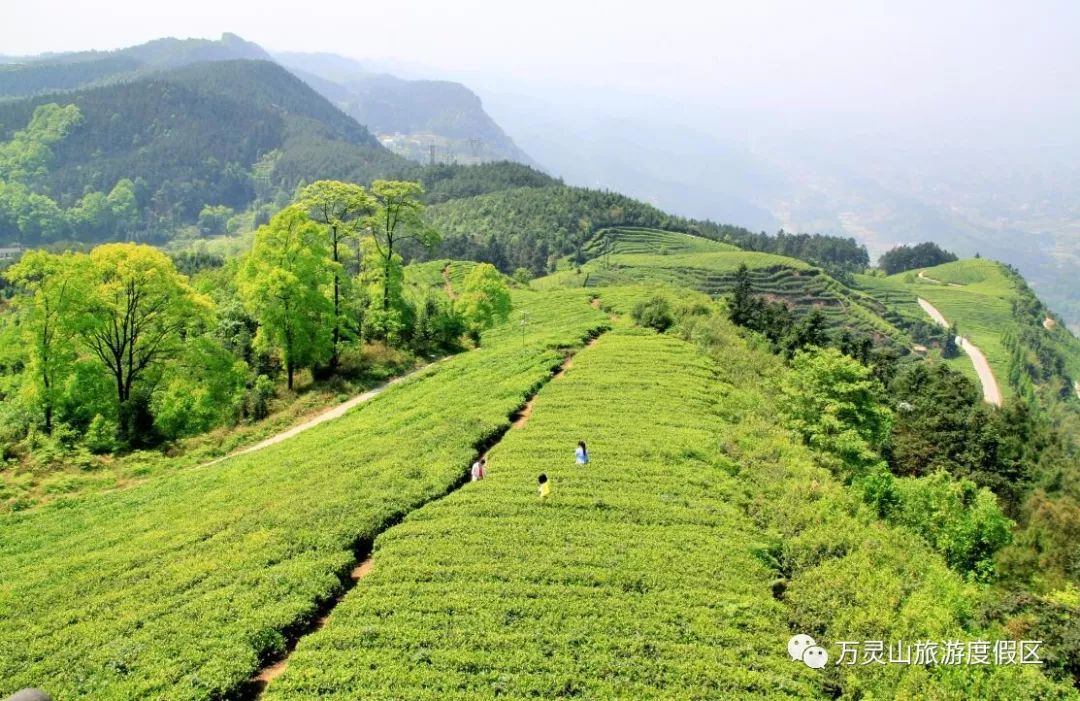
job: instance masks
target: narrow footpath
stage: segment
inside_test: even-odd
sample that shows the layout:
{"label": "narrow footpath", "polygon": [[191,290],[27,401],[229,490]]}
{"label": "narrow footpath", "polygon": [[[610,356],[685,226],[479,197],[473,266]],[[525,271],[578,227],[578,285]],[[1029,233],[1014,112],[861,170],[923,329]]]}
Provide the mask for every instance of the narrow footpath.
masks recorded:
{"label": "narrow footpath", "polygon": [[[337,594],[320,606],[319,614],[310,625],[287,636],[288,641],[284,656],[265,665],[239,689],[236,698],[242,701],[256,701],[262,697],[269,684],[287,670],[289,658],[301,639],[325,627],[336,605],[373,569],[372,553],[369,547],[357,553],[357,557],[348,577]],[[523,405],[508,417],[509,422],[483,446],[479,448],[474,460],[484,457],[500,442],[509,430],[523,427],[531,414],[536,395],[551,381],[560,377],[573,366],[575,354],[595,345],[600,337],[594,337],[585,346],[566,355],[563,361],[531,395],[527,396]],[[446,497],[468,483],[470,464],[464,467],[461,478],[445,492],[425,503],[430,503]],[[405,379],[407,375],[370,392],[380,393],[393,384]],[[274,437],[280,443],[300,431],[290,434],[286,432]],[[365,395],[361,395],[346,403],[355,406]],[[386,530],[395,526],[396,522],[388,525]],[[255,450],[255,446],[243,452]],[[425,504],[416,507],[421,509]]]}

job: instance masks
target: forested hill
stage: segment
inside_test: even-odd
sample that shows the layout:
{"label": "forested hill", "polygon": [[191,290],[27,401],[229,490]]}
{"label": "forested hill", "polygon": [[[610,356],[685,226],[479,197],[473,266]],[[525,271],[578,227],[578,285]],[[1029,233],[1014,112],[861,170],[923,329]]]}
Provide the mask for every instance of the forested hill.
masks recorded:
{"label": "forested hill", "polygon": [[530,183],[531,187],[518,187],[437,204],[429,210],[429,220],[444,235],[443,254],[453,257],[472,258],[491,262],[507,272],[522,267],[537,275],[553,270],[556,258],[570,254],[579,264],[587,259],[586,248],[596,233],[607,227],[620,226],[648,227],[689,233],[754,251],[780,254],[803,260],[839,275],[861,270],[870,264],[866,249],[854,239],[823,235],[753,232],[742,227],[684,218],[666,213],[648,204],[617,193],[566,186],[559,183]]}
{"label": "forested hill", "polygon": [[395,152],[427,164],[433,147],[437,162],[479,163],[507,160],[534,165],[532,161],[484,110],[479,97],[462,84],[447,81],[406,80],[387,74],[373,72],[357,61],[332,54],[310,53],[285,53],[273,56],[256,44],[227,33],[217,40],[165,38],[114,51],[69,53],[0,59],[0,98],[30,96],[134,80],[159,71],[198,63],[238,60],[277,61],[350,116],[365,125]]}
{"label": "forested hill", "polygon": [[[130,237],[161,239],[178,225],[193,223],[204,206],[224,206],[238,211],[290,192],[301,182],[327,176],[367,183],[374,178],[410,174],[415,166],[387,150],[365,129],[280,66],[266,61],[231,61],[191,65],[134,80],[71,92],[0,102],[0,140],[15,162],[33,151],[34,170],[0,166],[0,181],[7,184],[0,199],[0,239],[35,245],[71,238],[87,241]],[[139,216],[122,231],[112,222],[73,222],[65,229],[53,220],[81,204],[89,193],[109,193],[122,181],[130,182]],[[61,136],[48,133],[51,128],[37,124],[40,134],[31,133],[37,110],[51,104],[75,107]]]}
{"label": "forested hill", "polygon": [[271,60],[271,56],[260,47],[233,34],[226,33],[218,40],[164,38],[115,51],[66,53],[27,58],[13,58],[0,69],[0,96],[19,97],[54,91],[75,89],[104,81],[131,78],[150,71],[187,65],[201,62],[243,59],[258,60]]}

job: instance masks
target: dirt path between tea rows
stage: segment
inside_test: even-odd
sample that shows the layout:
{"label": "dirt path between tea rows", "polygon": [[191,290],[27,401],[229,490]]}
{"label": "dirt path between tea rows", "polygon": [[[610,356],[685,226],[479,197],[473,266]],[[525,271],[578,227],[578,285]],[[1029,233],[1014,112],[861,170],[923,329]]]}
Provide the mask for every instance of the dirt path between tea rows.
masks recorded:
{"label": "dirt path between tea rows", "polygon": [[[349,591],[373,570],[372,550],[367,546],[358,558],[340,592],[320,607],[320,613],[311,624],[291,637],[283,657],[264,666],[239,689],[236,698],[246,701],[256,701],[262,697],[268,685],[286,671],[290,656],[301,639],[322,629],[330,619],[333,610]],[[510,416],[511,423],[500,433],[493,437],[487,447],[482,449],[477,457],[485,457],[502,439],[507,431],[523,427],[531,416],[535,398],[547,383],[563,376],[573,365],[573,360],[577,353],[596,345],[600,337],[594,337],[583,347],[565,356],[563,362],[551,374],[548,379],[530,395],[522,406]],[[338,416],[362,401],[367,399],[423,369],[421,368],[345,403],[351,406],[341,409],[346,405],[340,405],[332,411],[341,410]],[[467,483],[468,472],[443,494],[426,503],[436,501],[452,494]],[[285,432],[274,437],[275,442],[282,442],[299,431]],[[331,419],[320,416],[321,422]],[[253,446],[248,452],[257,448]]]}

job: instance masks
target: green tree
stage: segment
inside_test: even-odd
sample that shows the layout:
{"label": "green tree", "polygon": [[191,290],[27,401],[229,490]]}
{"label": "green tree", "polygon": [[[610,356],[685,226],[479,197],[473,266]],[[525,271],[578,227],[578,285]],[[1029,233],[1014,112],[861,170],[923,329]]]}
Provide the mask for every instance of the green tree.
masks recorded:
{"label": "green tree", "polygon": [[21,334],[29,352],[30,365],[28,374],[34,394],[43,411],[45,432],[52,433],[54,413],[65,377],[75,359],[72,341],[75,331],[75,314],[85,295],[83,279],[79,274],[85,257],[74,254],[55,255],[42,251],[30,251],[4,274],[7,279],[22,290],[24,294],[15,301],[20,311]]}
{"label": "green tree", "polygon": [[456,300],[456,306],[465,322],[468,333],[475,343],[479,344],[481,333],[497,324],[508,319],[512,308],[512,302],[509,288],[504,278],[492,264],[482,263],[473,268],[466,276],[463,283],[463,290]]}
{"label": "green tree", "polygon": [[440,238],[437,232],[426,224],[423,217],[424,206],[421,200],[424,190],[418,182],[375,180],[370,189],[375,201],[375,211],[368,221],[370,225],[375,245],[385,270],[383,277],[384,285],[381,303],[383,311],[389,311],[392,304],[389,284],[392,279],[391,268],[400,244],[411,239],[425,247],[430,248],[439,242]]}
{"label": "green tree", "polygon": [[729,317],[736,325],[745,327],[750,326],[760,306],[754,294],[753,286],[748,269],[745,264],[740,264],[735,275],[735,283],[729,302]]}
{"label": "green tree", "polygon": [[883,386],[874,378],[870,369],[835,349],[830,348],[796,352],[792,362],[792,368],[782,388],[784,399],[783,407],[789,426],[799,433],[807,444],[839,459],[848,472],[854,476],[862,476],[882,461],[876,452],[888,437],[892,421],[892,415],[886,404],[886,394]]}
{"label": "green tree", "polygon": [[[404,333],[409,310],[404,295],[404,268],[401,255],[394,254],[389,260],[385,260],[373,237],[367,237],[361,242],[362,260],[359,282],[361,297],[358,310],[361,317],[362,333],[365,338],[385,339],[392,345],[398,342]],[[389,304],[384,307],[384,300],[389,300]]]}
{"label": "green tree", "polygon": [[947,562],[954,569],[977,580],[986,581],[994,576],[994,557],[998,550],[1010,543],[1013,524],[1002,512],[993,493],[968,480],[956,480],[943,470],[926,477],[898,479],[894,483],[899,502],[888,516],[890,522],[902,524],[921,534],[933,547],[944,555]]}
{"label": "green tree", "polygon": [[957,327],[954,323],[946,332],[942,347],[942,357],[948,359],[959,357],[960,352],[957,340],[958,336],[958,331]]}
{"label": "green tree", "polygon": [[120,179],[107,196],[107,201],[115,229],[112,233],[117,236],[126,236],[131,234],[137,227],[140,217],[134,182],[127,178]]}
{"label": "green tree", "polygon": [[36,107],[30,122],[25,129],[15,132],[12,139],[5,143],[0,143],[0,179],[27,183],[45,175],[53,157],[50,146],[62,139],[82,121],[82,114],[76,105],[69,105],[62,107],[53,102]]}
{"label": "green tree", "polygon": [[240,273],[239,290],[248,311],[260,322],[254,345],[261,350],[278,350],[285,364],[289,389],[293,389],[295,370],[325,361],[332,351],[329,331],[333,308],[329,292],[335,269],[327,264],[326,242],[319,228],[299,206],[290,206],[279,213],[267,224],[256,231],[254,245]]}
{"label": "green tree", "polygon": [[330,255],[333,266],[333,317],[331,367],[337,368],[343,327],[348,322],[348,315],[343,314],[341,299],[343,292],[342,288],[347,279],[342,273],[341,258],[341,249],[344,242],[357,236],[362,221],[369,220],[375,211],[375,200],[364,188],[358,185],[338,181],[322,180],[303,188],[297,198],[298,204],[306,210],[311,218],[323,227],[328,236]]}
{"label": "green tree", "polygon": [[639,326],[651,328],[662,334],[675,323],[670,304],[667,298],[661,295],[654,295],[648,299],[637,302],[632,311],[632,317]]}
{"label": "green tree", "polygon": [[191,287],[186,277],[178,273],[167,255],[150,246],[127,243],[99,245],[82,261],[85,275],[85,298],[81,301],[76,324],[77,331],[92,354],[107,369],[114,381],[122,432],[128,440],[132,439],[137,417],[131,401],[138,383],[144,376],[157,374],[164,363],[181,352],[185,338],[207,324],[213,316],[213,303]]}
{"label": "green tree", "polygon": [[232,209],[224,205],[215,205],[217,206],[206,205],[200,210],[197,221],[197,226],[201,235],[210,235],[227,233],[228,223],[234,213]]}

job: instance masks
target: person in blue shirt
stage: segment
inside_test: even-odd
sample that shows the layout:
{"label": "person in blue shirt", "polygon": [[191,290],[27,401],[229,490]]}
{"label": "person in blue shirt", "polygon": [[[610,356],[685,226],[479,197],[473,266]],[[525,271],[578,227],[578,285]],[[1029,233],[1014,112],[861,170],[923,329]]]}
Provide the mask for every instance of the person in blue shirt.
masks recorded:
{"label": "person in blue shirt", "polygon": [[589,463],[589,457],[586,445],[584,441],[579,441],[576,450],[576,461],[578,465],[585,465]]}

